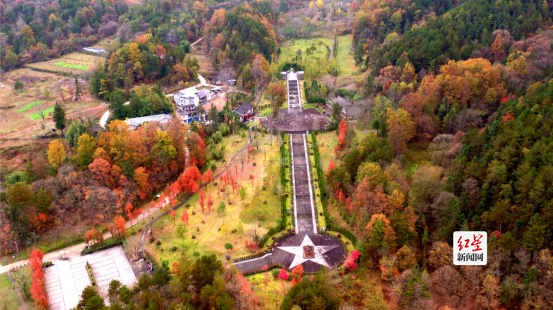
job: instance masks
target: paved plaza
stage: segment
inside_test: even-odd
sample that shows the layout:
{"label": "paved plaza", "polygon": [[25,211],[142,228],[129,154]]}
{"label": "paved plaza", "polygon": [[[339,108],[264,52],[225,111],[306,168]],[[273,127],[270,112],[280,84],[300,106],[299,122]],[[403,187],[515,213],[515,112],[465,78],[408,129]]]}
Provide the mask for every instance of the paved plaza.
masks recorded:
{"label": "paved plaza", "polygon": [[138,282],[122,246],[117,247],[105,250],[88,255],[71,258],[68,262],[60,260],[54,261],[54,265],[44,270],[46,291],[49,302],[50,310],[68,310],[74,308],[79,302],[82,291],[91,284],[86,268],[86,262],[90,263],[97,287],[100,295],[106,299],[109,283],[113,280],[118,280],[124,285],[131,287]]}

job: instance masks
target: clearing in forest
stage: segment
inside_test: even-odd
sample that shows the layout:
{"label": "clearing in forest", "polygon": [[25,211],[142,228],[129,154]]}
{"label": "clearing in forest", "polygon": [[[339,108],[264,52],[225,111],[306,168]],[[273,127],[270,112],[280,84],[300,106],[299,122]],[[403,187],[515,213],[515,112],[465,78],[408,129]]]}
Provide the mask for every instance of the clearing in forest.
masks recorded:
{"label": "clearing in forest", "polygon": [[[3,141],[2,148],[29,143],[38,135],[43,135],[51,133],[54,126],[51,113],[56,102],[59,102],[66,111],[67,120],[89,117],[95,118],[100,116],[107,109],[107,105],[100,105],[101,101],[93,98],[87,93],[88,83],[81,82],[81,88],[85,93],[79,102],[72,101],[75,86],[73,78],[48,72],[35,71],[29,68],[23,68],[4,73],[0,77],[0,84],[4,87],[0,87],[0,139],[10,139]],[[17,79],[23,84],[23,90],[14,90],[14,84]],[[44,119],[42,119],[41,113],[44,113]]]}
{"label": "clearing in forest", "polygon": [[97,63],[104,61],[104,57],[77,52],[72,53],[56,59],[40,62],[28,64],[26,66],[34,70],[64,75],[81,74],[88,70],[96,68]]}
{"label": "clearing in forest", "polygon": [[[313,38],[309,39],[293,39],[285,42],[280,48],[281,52],[279,58],[279,63],[283,63],[287,61],[290,61],[295,58],[298,54],[298,50],[301,50],[301,57],[311,59],[320,58],[327,59],[329,51],[332,49],[333,40],[329,38]],[[308,48],[313,52],[307,52]]]}

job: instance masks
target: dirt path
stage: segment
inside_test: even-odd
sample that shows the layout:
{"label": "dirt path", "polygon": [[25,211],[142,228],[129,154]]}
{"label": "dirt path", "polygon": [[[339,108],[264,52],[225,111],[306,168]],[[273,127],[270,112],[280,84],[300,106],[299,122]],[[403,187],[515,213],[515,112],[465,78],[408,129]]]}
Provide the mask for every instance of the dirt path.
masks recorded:
{"label": "dirt path", "polygon": [[203,37],[199,39],[191,44],[191,46],[193,46],[200,42],[203,38]]}

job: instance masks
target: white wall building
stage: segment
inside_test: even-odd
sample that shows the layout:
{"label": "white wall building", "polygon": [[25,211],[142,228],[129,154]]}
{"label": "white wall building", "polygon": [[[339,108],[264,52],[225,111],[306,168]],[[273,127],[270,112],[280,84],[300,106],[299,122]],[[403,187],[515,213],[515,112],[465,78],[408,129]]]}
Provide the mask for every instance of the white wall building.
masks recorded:
{"label": "white wall building", "polygon": [[177,107],[177,109],[184,109],[185,107],[189,108],[192,107],[196,108],[199,104],[200,99],[198,95],[199,91],[195,88],[188,88],[175,93],[174,95],[174,99]]}

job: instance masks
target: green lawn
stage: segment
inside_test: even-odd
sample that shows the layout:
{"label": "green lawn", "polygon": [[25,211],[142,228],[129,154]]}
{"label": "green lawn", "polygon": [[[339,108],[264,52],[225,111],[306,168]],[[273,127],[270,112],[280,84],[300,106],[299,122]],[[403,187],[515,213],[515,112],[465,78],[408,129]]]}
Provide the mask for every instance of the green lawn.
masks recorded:
{"label": "green lawn", "polygon": [[36,101],[27,105],[24,107],[16,111],[19,113],[21,113],[27,110],[44,102],[46,101],[44,100],[39,100],[41,101]]}
{"label": "green lawn", "polygon": [[0,274],[0,292],[2,293],[2,297],[0,299],[0,309],[19,309],[20,307],[19,301],[15,290],[7,275],[8,274]]}
{"label": "green lawn", "polygon": [[[332,39],[326,38],[314,38],[312,39],[295,39],[287,41],[281,47],[281,53],[279,57],[279,62],[282,62],[293,59],[297,54],[298,49],[303,50],[301,55],[305,60],[305,57],[312,58],[328,58],[328,53],[327,49],[324,44],[331,47],[333,42]],[[314,46],[317,50],[311,55],[307,57],[306,49],[311,48],[309,47]],[[323,43],[319,47],[319,42]]]}
{"label": "green lawn", "polygon": [[30,118],[34,120],[36,120],[42,118],[41,114],[44,114],[45,119],[46,117],[49,113],[54,111],[55,107],[51,107],[49,108],[48,108],[39,112],[33,113],[29,115]]}
{"label": "green lawn", "polygon": [[357,69],[353,56],[352,46],[353,40],[352,35],[345,35],[343,36],[339,36],[338,39],[337,61],[338,71],[340,76],[351,76],[356,74]]}
{"label": "green lawn", "polygon": [[79,69],[83,70],[87,70],[90,68],[87,66],[74,64],[70,64],[62,62],[55,62],[57,63],[53,63],[53,65],[62,67],[67,68]]}
{"label": "green lawn", "polygon": [[260,116],[263,117],[269,116],[271,114],[272,110],[271,108],[265,108],[267,109],[263,109],[260,113]]}

